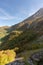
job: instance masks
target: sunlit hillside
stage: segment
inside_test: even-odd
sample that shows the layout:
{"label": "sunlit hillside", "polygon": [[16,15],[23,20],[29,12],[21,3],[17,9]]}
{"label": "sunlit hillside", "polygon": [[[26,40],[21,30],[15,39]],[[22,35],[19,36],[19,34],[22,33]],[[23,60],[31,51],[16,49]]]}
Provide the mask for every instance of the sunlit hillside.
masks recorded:
{"label": "sunlit hillside", "polygon": [[[17,59],[18,57],[23,57],[24,59],[23,61],[25,61],[26,64],[28,65],[29,64],[30,65],[30,62],[33,63],[34,65],[37,65],[38,61],[36,62],[36,58],[35,58],[35,61],[33,59],[34,56],[33,57],[31,56],[36,53],[37,54],[36,56],[38,55],[38,57],[37,58],[40,60],[40,58],[39,57],[41,57],[41,59],[43,59],[43,54],[42,53],[39,53],[41,51],[43,52],[42,50],[43,50],[43,16],[41,16],[42,15],[42,12],[41,12],[43,9],[41,9],[37,12],[35,14],[24,20],[24,21],[21,22],[22,22],[15,25],[13,25],[7,28],[4,27],[4,28],[2,27],[0,28],[0,42],[1,44],[0,44],[0,49],[1,51],[0,51],[0,65],[3,65],[4,64],[5,65],[5,64],[10,62],[10,63],[12,62],[15,61],[15,55]],[[41,56],[39,56],[38,54],[42,54]],[[29,58],[29,62],[26,62],[26,61],[28,61]],[[10,49],[8,50],[8,49]],[[18,54],[16,55],[16,54]],[[41,13],[41,14],[40,14]],[[40,14],[40,15],[39,14]],[[3,51],[4,50],[4,51]],[[38,53],[38,54],[37,54]],[[20,59],[19,59],[20,60]],[[32,61],[32,62],[31,62]]]}

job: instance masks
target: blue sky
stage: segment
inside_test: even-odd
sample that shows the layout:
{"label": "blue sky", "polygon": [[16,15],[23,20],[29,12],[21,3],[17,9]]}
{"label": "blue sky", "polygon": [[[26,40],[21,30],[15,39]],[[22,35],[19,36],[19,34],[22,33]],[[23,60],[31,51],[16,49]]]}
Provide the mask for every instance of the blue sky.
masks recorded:
{"label": "blue sky", "polygon": [[36,12],[38,10],[43,7],[43,0],[0,0],[0,26],[13,25],[18,23],[22,21],[26,18],[30,16]]}

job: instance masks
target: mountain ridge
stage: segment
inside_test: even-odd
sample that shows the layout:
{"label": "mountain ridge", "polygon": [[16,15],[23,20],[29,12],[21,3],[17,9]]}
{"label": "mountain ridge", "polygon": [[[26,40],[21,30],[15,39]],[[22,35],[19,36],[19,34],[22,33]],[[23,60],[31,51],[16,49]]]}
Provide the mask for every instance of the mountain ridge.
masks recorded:
{"label": "mountain ridge", "polygon": [[24,29],[21,27],[26,25],[26,28],[29,28],[30,24],[32,24],[33,21],[39,18],[43,17],[43,8],[40,8],[37,12],[32,15],[21,22],[17,24],[10,26],[4,26],[0,27],[1,28],[7,28],[11,31],[21,28]]}
{"label": "mountain ridge", "polygon": [[43,17],[43,8],[40,8],[36,13],[26,19],[19,23],[10,27],[9,30],[12,31],[17,29],[21,30],[19,29],[24,30],[24,27],[26,27],[26,29],[30,27],[30,23],[31,25],[33,21],[41,17]]}
{"label": "mountain ridge", "polygon": [[[0,49],[12,49],[12,48],[19,47],[20,48],[19,51],[24,50],[24,49],[27,50],[28,49],[29,50],[30,49],[31,50],[31,49],[36,49],[36,48],[43,48],[43,39],[40,39],[40,38],[43,38],[43,16],[40,15],[39,13],[38,15],[36,16],[37,12],[29,18],[30,20],[27,20],[28,18],[25,20],[13,26],[12,26],[8,29],[10,32],[7,36],[4,37],[2,40],[5,40],[2,43],[0,47]],[[38,13],[42,10],[43,10],[43,9],[38,10]],[[27,23],[30,22],[31,19],[31,24]],[[43,11],[41,12],[42,13]],[[21,32],[21,31],[23,31]],[[43,15],[43,14],[42,14]],[[40,15],[40,16],[39,15]],[[35,16],[35,17],[34,16]],[[38,16],[39,16],[39,17]],[[26,46],[27,46],[27,47]]]}

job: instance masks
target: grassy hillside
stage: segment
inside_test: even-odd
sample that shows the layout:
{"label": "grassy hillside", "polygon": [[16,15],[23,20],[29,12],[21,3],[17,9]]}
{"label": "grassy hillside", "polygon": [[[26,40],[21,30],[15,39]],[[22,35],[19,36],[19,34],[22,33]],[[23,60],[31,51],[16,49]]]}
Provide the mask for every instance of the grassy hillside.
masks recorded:
{"label": "grassy hillside", "polygon": [[[43,43],[42,45],[43,41],[38,39],[42,36],[41,34],[31,30],[30,31],[28,30],[26,31],[25,31],[21,33],[20,31],[16,32],[16,35],[15,32],[9,33],[11,34],[7,36],[2,39],[3,40],[4,40],[0,47],[2,49],[14,49],[16,47],[20,48],[19,49],[19,51],[29,50],[34,49],[42,48],[43,47]],[[39,41],[38,42],[38,40],[39,40]],[[40,43],[39,44],[39,42],[40,42]]]}
{"label": "grassy hillside", "polygon": [[[30,49],[31,50],[34,51],[32,50],[42,49],[43,47],[43,16],[41,17],[37,17],[40,15],[36,15],[38,12],[36,13],[29,18],[18,24],[10,27],[11,28],[1,27],[0,30],[0,44],[1,42],[0,46],[0,50],[6,50],[11,49],[9,50],[13,49],[17,49],[19,50],[15,52],[19,53],[18,56],[20,53],[20,56],[22,52],[23,52],[27,53],[28,50],[29,55],[31,55]],[[25,57],[27,55],[26,53]],[[39,13],[40,13],[41,12],[39,12]],[[34,16],[35,15],[35,18]],[[23,54],[24,54],[25,53],[23,53]],[[29,52],[30,52],[30,53],[29,53]]]}
{"label": "grassy hillside", "polygon": [[9,26],[3,26],[1,27],[0,28],[0,45],[2,42],[1,38],[2,39],[3,38],[11,32],[8,32]]}
{"label": "grassy hillside", "polygon": [[[43,48],[43,18],[42,17],[40,18],[35,19],[31,25],[30,25],[29,29],[24,30],[26,31],[15,30],[17,31],[14,30],[10,32],[11,33],[0,40],[2,40],[2,44],[0,45],[0,49],[14,49],[12,48],[18,47],[19,49],[19,51],[26,50],[36,49],[39,48]],[[24,26],[24,28],[25,28],[25,27]]]}

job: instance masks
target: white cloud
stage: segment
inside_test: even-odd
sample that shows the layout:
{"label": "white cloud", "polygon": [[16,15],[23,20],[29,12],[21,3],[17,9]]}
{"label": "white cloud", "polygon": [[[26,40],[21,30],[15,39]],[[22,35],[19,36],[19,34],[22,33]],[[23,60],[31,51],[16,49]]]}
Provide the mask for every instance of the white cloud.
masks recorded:
{"label": "white cloud", "polygon": [[31,10],[27,9],[22,9],[24,8],[20,9],[20,13],[27,17],[29,17],[34,14],[37,10],[38,9],[29,9]]}
{"label": "white cloud", "polygon": [[1,20],[9,20],[17,18],[17,17],[12,16],[9,14],[5,12],[5,9],[4,11],[1,7],[0,9],[0,13],[4,14],[4,17],[3,15],[1,16],[0,17]]}
{"label": "white cloud", "polygon": [[3,20],[8,20],[15,19],[15,17],[11,16],[8,17],[4,16],[0,16],[0,19]]}

